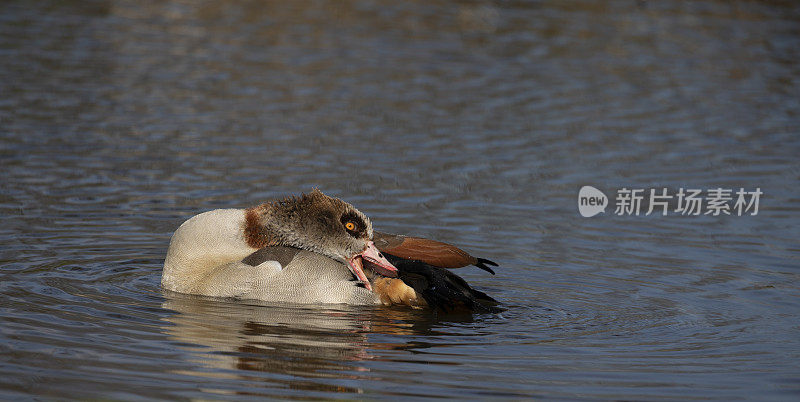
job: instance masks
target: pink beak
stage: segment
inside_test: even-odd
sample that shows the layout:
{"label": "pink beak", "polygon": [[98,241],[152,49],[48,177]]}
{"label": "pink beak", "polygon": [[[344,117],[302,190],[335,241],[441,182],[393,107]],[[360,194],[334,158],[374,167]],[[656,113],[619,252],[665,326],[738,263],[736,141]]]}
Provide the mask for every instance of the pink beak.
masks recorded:
{"label": "pink beak", "polygon": [[397,268],[392,265],[378,250],[372,241],[369,241],[366,248],[363,252],[352,257],[348,262],[349,268],[353,273],[364,285],[368,290],[372,290],[371,285],[363,270],[363,259],[370,263],[373,270],[382,275],[389,277],[397,277]]}

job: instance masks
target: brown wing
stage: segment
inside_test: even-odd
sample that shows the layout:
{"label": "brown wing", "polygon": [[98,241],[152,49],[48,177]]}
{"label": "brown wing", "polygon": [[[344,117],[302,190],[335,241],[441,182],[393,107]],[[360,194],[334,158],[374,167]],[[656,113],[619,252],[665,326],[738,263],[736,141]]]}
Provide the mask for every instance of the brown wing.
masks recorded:
{"label": "brown wing", "polygon": [[373,235],[373,240],[377,248],[383,252],[406,259],[419,260],[431,265],[446,268],[458,268],[470,265],[475,265],[489,272],[495,273],[485,265],[497,265],[490,261],[474,257],[457,247],[446,243],[423,238],[382,233],[375,231]]}

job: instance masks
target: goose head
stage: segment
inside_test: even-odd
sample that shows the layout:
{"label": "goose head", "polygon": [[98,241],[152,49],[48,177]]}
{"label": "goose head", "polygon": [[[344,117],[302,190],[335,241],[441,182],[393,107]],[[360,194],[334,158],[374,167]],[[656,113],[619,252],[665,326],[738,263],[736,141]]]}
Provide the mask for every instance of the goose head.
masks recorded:
{"label": "goose head", "polygon": [[373,271],[388,277],[397,277],[397,270],[378,250],[372,241],[373,233],[371,222],[364,214],[351,205],[339,199],[325,195],[315,188],[311,193],[260,205],[246,210],[245,239],[249,246],[256,248],[280,245],[298,248],[322,254],[345,264],[356,277],[366,288],[371,290],[371,285],[364,272],[365,260]]}

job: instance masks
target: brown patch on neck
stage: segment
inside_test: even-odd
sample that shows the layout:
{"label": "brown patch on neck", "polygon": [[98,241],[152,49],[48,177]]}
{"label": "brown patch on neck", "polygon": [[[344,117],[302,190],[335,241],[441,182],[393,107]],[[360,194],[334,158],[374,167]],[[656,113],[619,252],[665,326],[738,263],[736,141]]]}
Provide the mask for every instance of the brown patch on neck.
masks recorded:
{"label": "brown patch on neck", "polygon": [[246,243],[253,248],[260,249],[267,246],[276,245],[276,243],[273,237],[269,232],[260,222],[259,207],[254,207],[252,208],[248,208],[245,212],[245,222],[244,235]]}

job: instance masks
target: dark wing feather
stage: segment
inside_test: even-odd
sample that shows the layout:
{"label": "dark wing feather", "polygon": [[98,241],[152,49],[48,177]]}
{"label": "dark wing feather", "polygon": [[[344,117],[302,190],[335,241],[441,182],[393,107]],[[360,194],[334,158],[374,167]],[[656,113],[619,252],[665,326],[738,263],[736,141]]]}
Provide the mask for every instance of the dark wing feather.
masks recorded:
{"label": "dark wing feather", "polygon": [[470,311],[483,312],[496,312],[500,310],[495,307],[498,303],[495,299],[480,291],[473,288],[459,276],[446,269],[416,260],[411,260],[385,253],[384,255],[398,270],[399,278],[423,297],[430,307],[441,309],[445,311],[461,310],[465,309]]}
{"label": "dark wing feather", "polygon": [[259,249],[243,259],[242,262],[252,266],[257,266],[267,261],[276,261],[280,263],[282,267],[286,267],[293,258],[302,250],[294,247],[278,246],[269,246]]}

